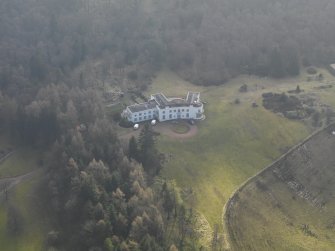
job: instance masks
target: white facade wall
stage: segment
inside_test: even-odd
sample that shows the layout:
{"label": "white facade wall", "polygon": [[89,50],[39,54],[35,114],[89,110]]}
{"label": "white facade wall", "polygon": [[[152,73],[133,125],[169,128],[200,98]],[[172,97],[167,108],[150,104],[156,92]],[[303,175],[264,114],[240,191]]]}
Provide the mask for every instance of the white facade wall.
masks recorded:
{"label": "white facade wall", "polygon": [[150,109],[144,110],[146,111],[134,112],[132,113],[128,108],[127,111],[127,119],[132,122],[135,123],[141,122],[154,119],[158,119],[160,121],[164,121],[178,119],[200,119],[199,114],[201,114],[202,116],[203,110],[203,105],[202,105],[198,107],[191,105],[192,106],[172,107],[166,107],[162,109],[157,106],[156,108]]}
{"label": "white facade wall", "polygon": [[164,121],[178,119],[199,119],[202,117],[197,117],[198,112],[199,113],[203,114],[203,105],[199,106],[200,107],[195,107],[191,105],[192,106],[172,107],[167,107],[163,109],[158,108],[159,115],[158,117],[159,121]]}
{"label": "white facade wall", "polygon": [[136,112],[130,112],[130,116],[128,116],[128,120],[134,123],[136,123],[140,122],[154,119],[158,117],[157,114],[157,109],[155,108],[151,109],[148,109],[144,111]]}

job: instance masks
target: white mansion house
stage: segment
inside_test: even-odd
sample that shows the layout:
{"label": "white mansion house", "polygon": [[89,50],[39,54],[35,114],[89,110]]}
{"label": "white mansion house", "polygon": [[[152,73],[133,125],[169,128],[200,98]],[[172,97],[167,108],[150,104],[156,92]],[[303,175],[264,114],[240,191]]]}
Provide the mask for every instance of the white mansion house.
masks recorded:
{"label": "white mansion house", "polygon": [[132,105],[128,106],[122,113],[122,117],[126,118],[129,121],[136,123],[149,120],[156,119],[163,121],[177,119],[204,119],[203,111],[204,113],[203,104],[200,100],[200,92],[188,92],[187,97],[185,98],[167,98],[164,94],[160,93],[151,95],[150,100],[144,103]]}

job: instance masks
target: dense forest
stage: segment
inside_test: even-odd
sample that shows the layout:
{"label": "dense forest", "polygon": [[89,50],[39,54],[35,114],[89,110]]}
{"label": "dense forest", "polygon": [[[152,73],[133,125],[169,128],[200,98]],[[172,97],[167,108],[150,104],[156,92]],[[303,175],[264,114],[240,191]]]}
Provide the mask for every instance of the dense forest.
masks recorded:
{"label": "dense forest", "polygon": [[[144,128],[138,139],[132,138],[127,147],[122,146],[115,133],[114,122],[106,116],[103,97],[103,91],[106,83],[112,86],[132,85],[140,91],[146,88],[157,71],[166,66],[184,78],[200,85],[218,85],[241,73],[278,78],[299,74],[301,66],[330,64],[335,61],[335,39],[333,29],[335,22],[335,2],[331,0],[220,0],[169,0],[12,0],[2,0],[0,7],[0,129],[22,143],[47,149],[44,164],[47,173],[43,185],[46,199],[50,202],[49,212],[55,217],[55,229],[48,234],[48,245],[63,250],[174,250],[186,248],[195,249],[195,236],[191,229],[193,212],[180,202],[177,190],[168,182],[158,182],[157,177],[164,160],[155,147],[155,136],[149,127]],[[166,233],[172,219],[177,222],[175,228],[176,236],[168,238]]]}
{"label": "dense forest", "polygon": [[[168,66],[184,77],[198,84],[219,84],[240,73],[246,73],[279,77],[298,74],[300,64],[308,65],[312,64],[319,65],[333,62],[335,55],[333,28],[335,3],[330,0],[322,0],[317,2],[310,0],[270,0],[234,1],[228,0],[220,1],[210,0],[206,1],[174,0],[170,1],[152,0],[143,1],[131,0],[127,1],[105,0],[94,1],[82,0],[56,1],[52,0],[40,1],[31,0],[27,1],[16,0],[0,2],[1,19],[0,30],[2,35],[0,41],[1,69],[0,86],[13,96],[21,88],[35,89],[41,83],[59,83],[63,82],[86,86],[94,81],[91,70],[80,66],[85,62],[95,59],[103,60],[104,66],[99,69],[99,78],[106,77],[111,71],[126,70],[130,78],[140,83],[147,83],[156,70],[163,66]],[[27,97],[21,97],[28,103]],[[132,70],[136,74],[129,74]]]}

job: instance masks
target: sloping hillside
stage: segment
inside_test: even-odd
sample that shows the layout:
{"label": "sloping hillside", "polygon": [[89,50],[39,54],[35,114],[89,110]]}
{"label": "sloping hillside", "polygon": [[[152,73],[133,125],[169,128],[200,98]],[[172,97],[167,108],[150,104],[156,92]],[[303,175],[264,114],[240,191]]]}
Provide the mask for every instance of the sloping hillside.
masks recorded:
{"label": "sloping hillside", "polygon": [[225,219],[229,234],[230,245],[233,250],[335,250],[335,203],[334,199],[335,193],[335,137],[333,133],[335,125],[333,125],[317,133],[289,152],[264,171],[250,180],[236,192],[228,204]]}

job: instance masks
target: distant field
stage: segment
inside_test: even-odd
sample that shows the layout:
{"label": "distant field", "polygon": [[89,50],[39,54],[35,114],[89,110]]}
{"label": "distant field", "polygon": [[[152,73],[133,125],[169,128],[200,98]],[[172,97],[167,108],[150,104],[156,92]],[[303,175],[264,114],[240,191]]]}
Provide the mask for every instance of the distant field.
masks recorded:
{"label": "distant field", "polygon": [[[34,188],[42,174],[38,173],[32,180],[28,180],[23,182],[10,191],[9,199],[8,203],[1,200],[0,207],[0,250],[9,251],[34,251],[43,250],[44,239],[47,233],[48,221],[40,210],[42,209],[42,205],[36,205],[36,198],[34,195]],[[19,215],[19,223],[22,230],[15,236],[9,234],[7,229],[8,211],[9,206],[14,207],[17,211]]]}
{"label": "distant field", "polygon": [[21,148],[17,150],[16,151],[14,147],[13,150],[15,151],[10,157],[1,163],[0,164],[0,178],[11,177],[21,175],[29,172],[38,167],[38,152],[34,150],[26,148]]}
{"label": "distant field", "polygon": [[335,137],[330,133],[335,129],[335,125],[333,128],[322,132],[315,136],[284,159],[271,167],[265,172],[257,177],[236,194],[227,215],[231,244],[234,250],[322,250],[335,250],[335,204],[334,200],[335,192],[335,158],[334,154],[335,144]]}
{"label": "distant field", "polygon": [[[38,204],[39,203],[34,192],[43,172],[38,170],[34,175],[8,191],[8,201],[5,201],[4,194],[0,192],[0,250],[9,251],[34,251],[43,250],[44,239],[49,225],[41,209],[43,206]],[[28,173],[37,169],[40,156],[38,151],[27,148],[19,148],[10,143],[5,137],[0,135],[0,150],[11,148],[14,150],[13,154],[0,163],[0,183],[3,178],[16,176]],[[18,219],[21,231],[16,235],[9,234],[8,229],[8,210],[12,211],[14,207],[19,216]]]}

